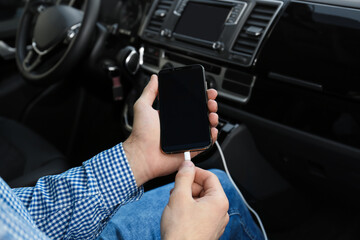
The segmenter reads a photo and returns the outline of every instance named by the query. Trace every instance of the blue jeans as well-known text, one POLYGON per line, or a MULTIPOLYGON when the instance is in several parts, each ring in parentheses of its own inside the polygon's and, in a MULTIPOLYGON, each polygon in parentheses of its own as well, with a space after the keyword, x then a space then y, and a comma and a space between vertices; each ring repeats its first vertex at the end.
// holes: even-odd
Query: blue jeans
MULTIPOLYGON (((161 239, 160 228, 160 224, 162 213, 168 202, 170 191, 175 185, 172 183, 146 192, 140 200, 135 202, 130 203, 119 208, 98 238, 99 240, 112 239, 161 239)), ((217 175, 228 198, 229 202, 229 212, 230 220, 221 239, 262 240, 263 236, 261 231, 253 220, 247 208, 228 178, 225 172, 215 169, 210 170, 217 175)))

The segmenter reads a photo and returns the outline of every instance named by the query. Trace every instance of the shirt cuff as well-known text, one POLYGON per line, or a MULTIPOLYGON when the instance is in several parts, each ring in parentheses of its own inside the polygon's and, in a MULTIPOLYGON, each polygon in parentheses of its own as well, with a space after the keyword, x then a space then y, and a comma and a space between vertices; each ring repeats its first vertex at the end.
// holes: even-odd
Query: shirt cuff
POLYGON ((91 171, 92 172, 96 181, 97 189, 101 194, 107 208, 112 208, 118 205, 123 205, 129 202, 140 199, 144 191, 142 186, 138 188, 136 182, 135 178, 126 157, 122 144, 121 143, 113 147, 98 154, 84 164, 89 176, 91 171))

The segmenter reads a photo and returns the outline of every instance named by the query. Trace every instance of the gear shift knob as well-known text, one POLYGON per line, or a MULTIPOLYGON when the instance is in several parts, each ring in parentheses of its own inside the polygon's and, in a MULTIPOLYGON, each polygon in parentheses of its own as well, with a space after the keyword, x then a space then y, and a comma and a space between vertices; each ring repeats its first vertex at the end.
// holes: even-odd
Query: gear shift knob
POLYGON ((122 70, 124 70, 131 75, 135 75, 137 72, 139 68, 139 60, 140 60, 138 51, 133 47, 132 46, 128 46, 124 48, 117 54, 116 59, 117 62, 119 66, 122 70))

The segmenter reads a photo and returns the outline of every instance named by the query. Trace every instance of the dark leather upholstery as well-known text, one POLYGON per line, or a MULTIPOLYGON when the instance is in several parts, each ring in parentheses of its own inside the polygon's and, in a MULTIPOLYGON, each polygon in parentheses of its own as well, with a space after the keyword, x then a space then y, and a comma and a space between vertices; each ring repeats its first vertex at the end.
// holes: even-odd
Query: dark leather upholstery
POLYGON ((39 178, 45 175, 58 174, 68 169, 67 160, 55 147, 50 144, 37 134, 28 128, 12 120, 0 117, 0 176, 12 187, 17 187, 30 186, 34 185, 39 178))

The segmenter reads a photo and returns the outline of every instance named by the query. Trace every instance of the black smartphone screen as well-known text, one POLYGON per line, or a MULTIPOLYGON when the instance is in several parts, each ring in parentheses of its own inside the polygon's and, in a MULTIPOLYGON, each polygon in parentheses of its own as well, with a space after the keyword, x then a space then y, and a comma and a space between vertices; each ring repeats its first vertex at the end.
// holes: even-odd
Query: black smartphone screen
POLYGON ((207 98, 205 83, 205 75, 204 68, 200 65, 192 65, 183 67, 163 70, 158 73, 159 81, 159 108, 161 132, 161 147, 164 152, 169 153, 179 152, 191 150, 199 150, 208 148, 211 144, 210 126, 208 117, 207 98))

